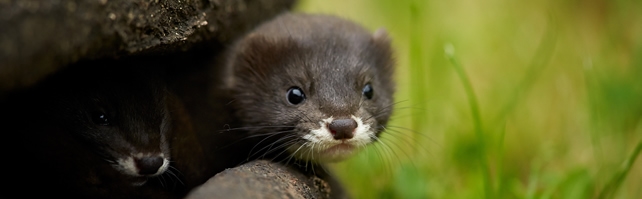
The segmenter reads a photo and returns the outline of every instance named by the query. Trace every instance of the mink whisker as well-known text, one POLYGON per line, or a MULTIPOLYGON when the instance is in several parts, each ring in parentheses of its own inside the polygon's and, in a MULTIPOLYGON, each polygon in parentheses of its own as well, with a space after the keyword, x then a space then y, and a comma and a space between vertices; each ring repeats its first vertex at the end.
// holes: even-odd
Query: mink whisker
POLYGON ((300 149, 309 144, 309 142, 304 142, 302 145, 297 148, 297 150, 293 151, 295 152, 290 153, 289 157, 285 165, 288 165, 290 160, 293 158, 291 157, 294 157, 300 149))
MULTIPOLYGON (((302 140, 297 139, 293 139, 288 141, 284 143, 283 143, 279 146, 275 148, 271 149, 266 153, 270 153, 273 151, 283 148, 291 146, 302 140)), ((287 149, 284 149, 279 153, 274 156, 271 160, 272 161, 274 161, 282 155, 282 154, 287 152, 287 149)), ((301 147, 300 145, 299 149, 301 147)))
MULTIPOLYGON (((286 137, 285 137, 278 140, 271 144, 269 149, 264 154, 262 157, 263 158, 267 155, 275 151, 280 149, 285 148, 296 142, 297 142, 296 137, 296 136, 291 135, 286 137), (294 138, 296 139, 292 139, 285 142, 280 143, 277 147, 273 147, 274 145, 275 144, 281 142, 281 141, 287 139, 291 139, 289 138, 294 138)), ((278 154, 274 156, 273 160, 286 151, 287 150, 282 150, 281 153, 278 154)))
POLYGON ((182 175, 180 171, 174 167, 170 165, 167 171, 166 172, 170 175, 174 177, 181 185, 185 185, 185 183, 180 179, 181 178, 177 175, 182 175), (176 175, 171 169, 173 169, 180 174, 176 175))
MULTIPOLYGON (((389 149, 386 145, 382 144, 378 146, 378 149, 380 150, 376 150, 380 152, 381 156, 380 157, 382 162, 384 162, 385 167, 388 172, 391 172, 393 167, 390 161, 388 161, 391 157, 391 155, 389 149)), ((388 175, 391 175, 393 173, 388 173, 388 175)), ((382 143, 380 140, 378 143, 382 143)))
POLYGON ((285 126, 251 126, 241 127, 229 128, 221 130, 219 130, 219 133, 230 131, 243 130, 262 130, 266 128, 292 128, 296 126, 287 126, 283 125, 285 126))
MULTIPOLYGON (((406 150, 403 150, 400 145, 393 141, 389 142, 391 144, 394 146, 406 156, 406 159, 411 160, 412 160, 411 155, 406 152, 406 150)), ((395 155, 395 156, 399 157, 399 155, 393 151, 396 151, 391 148, 393 147, 388 146, 393 152, 395 155)), ((416 169, 418 168, 414 163, 414 161, 410 161, 413 167, 416 169)), ((401 163, 401 160, 397 159, 399 161, 399 165, 403 165, 401 163)), ((381 143, 385 145, 382 141, 381 143)), ((412 146, 414 145, 409 145, 412 146)))
MULTIPOLYGON (((412 129, 406 127, 387 125, 389 126, 382 127, 389 133, 395 133, 395 135, 402 135, 406 137, 411 140, 413 140, 415 139, 411 136, 414 135, 418 135, 426 139, 427 139, 434 144, 440 147, 444 147, 427 135, 418 132, 412 129), (400 131, 400 130, 404 130, 408 131, 412 133, 412 135, 409 135, 400 131), (393 130, 395 129, 400 129, 398 130, 393 130)), ((425 151, 429 151, 421 145, 418 146, 422 147, 425 151)), ((414 144, 415 147, 418 144, 414 144)))
MULTIPOLYGON (((287 135, 278 139, 277 141, 273 142, 272 143, 265 146, 259 150, 253 153, 252 153, 256 147, 260 145, 261 142, 267 139, 272 136, 280 134, 280 133, 276 133, 274 134, 269 136, 265 138, 255 145, 250 151, 251 154, 247 157, 249 158, 253 157, 259 153, 260 152, 268 148, 269 147, 271 147, 276 143, 282 140, 291 138, 297 136, 295 135, 287 135)), ((266 154, 264 152, 263 158, 266 154)), ((284 132, 280 132, 282 133, 284 132)))
POLYGON ((165 182, 163 176, 164 175, 161 175, 156 178, 157 180, 158 178, 158 182, 162 185, 160 186, 166 188, 166 187, 164 183, 165 182))
MULTIPOLYGON (((253 133, 245 132, 250 134, 252 135, 246 136, 245 136, 230 143, 220 148, 225 148, 240 142, 245 140, 257 137, 259 137, 267 135, 272 135, 291 132, 295 131, 294 129, 292 130, 287 130, 274 132, 258 133, 253 133)), ((264 141, 263 140, 260 142, 256 144, 259 144, 264 141)), ((265 139, 267 139, 266 137, 265 139)))
MULTIPOLYGON (((260 145, 263 142, 271 137, 273 137, 273 136, 288 132, 294 131, 295 130, 291 130, 289 131, 275 132, 261 140, 261 141, 255 144, 254 147, 250 150, 250 154, 252 154, 252 153, 256 147, 260 145)), ((249 157, 248 155, 248 158, 252 156, 254 155, 250 155, 249 157)))

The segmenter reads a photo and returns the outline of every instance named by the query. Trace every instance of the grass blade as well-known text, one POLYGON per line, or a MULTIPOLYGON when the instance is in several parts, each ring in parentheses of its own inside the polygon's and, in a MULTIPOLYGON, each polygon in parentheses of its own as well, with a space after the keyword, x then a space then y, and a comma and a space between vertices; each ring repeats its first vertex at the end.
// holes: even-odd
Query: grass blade
POLYGON ((447 44, 445 47, 445 53, 447 58, 452 64, 456 72, 464 87, 465 92, 467 96, 472 116, 475 134, 476 134, 479 147, 481 151, 479 153, 479 162, 482 168, 484 184, 485 194, 485 198, 494 198, 490 173, 490 171, 487 158, 484 135, 478 101, 471 83, 465 71, 461 65, 457 60, 454 55, 454 46, 451 44, 447 44))
MULTIPOLYGON (((410 33, 409 68, 411 72, 409 88, 410 90, 419 91, 425 89, 426 82, 425 81, 426 70, 423 62, 422 41, 421 33, 423 32, 422 27, 422 18, 419 10, 420 2, 416 1, 412 1, 410 7, 411 16, 410 20, 413 25, 411 27, 410 33)), ((425 112, 422 111, 412 117, 411 122, 412 128, 417 132, 421 132, 426 122, 425 112)), ((411 92, 412 106, 415 107, 423 107, 423 103, 427 102, 426 92, 411 92)), ((418 135, 414 135, 414 140, 417 142, 421 140, 418 135)), ((419 143, 413 143, 416 145, 421 144, 419 143)), ((419 147, 411 147, 415 149, 419 147)))
POLYGON ((642 140, 640 140, 637 145, 633 152, 629 157, 624 163, 620 171, 618 171, 608 183, 604 187, 599 194, 598 199, 612 198, 615 194, 617 190, 622 183, 624 181, 632 166, 635 162, 638 156, 642 150, 642 140))

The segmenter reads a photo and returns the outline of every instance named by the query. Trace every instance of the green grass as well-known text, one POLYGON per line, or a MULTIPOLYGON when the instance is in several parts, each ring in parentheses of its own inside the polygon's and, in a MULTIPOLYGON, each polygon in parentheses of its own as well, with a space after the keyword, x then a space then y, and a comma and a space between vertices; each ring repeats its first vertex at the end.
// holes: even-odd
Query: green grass
POLYGON ((507 0, 461 1, 378 0, 302 0, 296 9, 303 12, 334 14, 353 20, 372 30, 385 26, 391 36, 397 59, 397 104, 388 129, 381 137, 382 142, 373 145, 355 157, 341 163, 330 165, 354 198, 526 198, 530 199, 557 198, 642 198, 642 161, 636 161, 642 148, 642 2, 629 0, 601 1, 559 1, 543 0, 518 2, 507 0), (445 52, 444 46, 453 51, 445 52))

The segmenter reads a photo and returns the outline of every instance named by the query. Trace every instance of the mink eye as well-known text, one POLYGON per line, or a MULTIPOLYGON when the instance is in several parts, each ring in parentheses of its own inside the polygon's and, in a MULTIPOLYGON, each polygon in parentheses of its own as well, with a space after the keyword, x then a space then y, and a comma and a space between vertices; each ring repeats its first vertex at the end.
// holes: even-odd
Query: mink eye
POLYGON ((363 95, 368 99, 372 99, 373 95, 373 89, 371 85, 369 84, 371 83, 367 83, 362 90, 363 95))
POLYGON ((99 111, 95 111, 90 114, 91 119, 95 124, 105 126, 110 125, 110 120, 108 116, 104 113, 99 111))
POLYGON ((302 90, 298 87, 291 87, 287 92, 287 99, 290 104, 296 105, 302 103, 305 99, 305 95, 302 90))

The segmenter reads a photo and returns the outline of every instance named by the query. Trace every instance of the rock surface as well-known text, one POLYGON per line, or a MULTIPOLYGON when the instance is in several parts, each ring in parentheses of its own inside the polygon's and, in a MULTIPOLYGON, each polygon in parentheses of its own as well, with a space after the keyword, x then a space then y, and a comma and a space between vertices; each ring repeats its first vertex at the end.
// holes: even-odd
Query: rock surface
POLYGON ((330 198, 331 189, 329 183, 313 175, 305 175, 293 168, 284 165, 263 160, 258 160, 233 168, 228 169, 218 174, 199 187, 195 188, 185 199, 233 198, 251 198, 255 199, 268 198, 330 198))
POLYGON ((58 70, 68 64, 79 60, 123 56, 135 54, 169 52, 183 49, 204 41, 226 42, 260 22, 292 7, 295 0, 0 0, 0 92, 12 89, 31 85, 41 78, 58 70))

